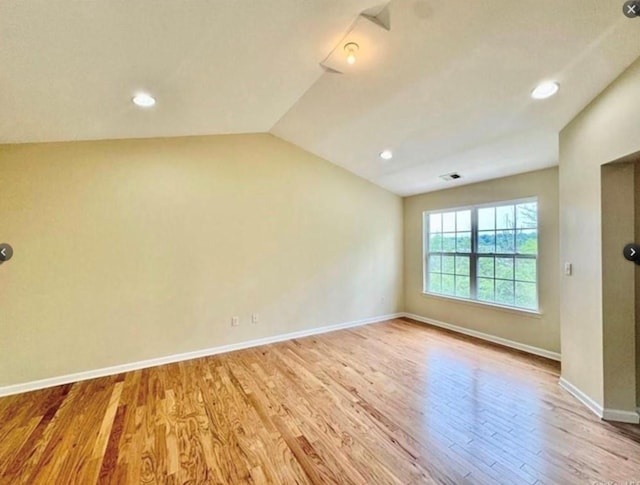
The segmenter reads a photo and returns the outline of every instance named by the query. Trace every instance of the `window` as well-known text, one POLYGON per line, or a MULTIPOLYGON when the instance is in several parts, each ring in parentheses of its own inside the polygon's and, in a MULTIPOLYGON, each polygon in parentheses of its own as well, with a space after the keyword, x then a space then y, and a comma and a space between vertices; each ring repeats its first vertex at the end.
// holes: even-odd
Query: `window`
POLYGON ((537 277, 538 231, 537 224, 537 199, 527 199, 466 208, 424 213, 424 235, 425 257, 424 290, 428 293, 453 297, 530 310, 538 310, 537 277))

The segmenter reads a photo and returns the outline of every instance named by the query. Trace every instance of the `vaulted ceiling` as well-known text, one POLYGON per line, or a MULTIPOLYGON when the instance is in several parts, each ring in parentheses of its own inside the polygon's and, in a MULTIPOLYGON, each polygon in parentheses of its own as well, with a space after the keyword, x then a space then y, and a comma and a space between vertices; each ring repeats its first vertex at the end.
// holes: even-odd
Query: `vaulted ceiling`
POLYGON ((125 2, 25 0, 0 2, 0 143, 258 132, 270 132, 399 194, 407 195, 556 165, 559 130, 640 55, 640 20, 622 16, 622 1, 582 0, 538 0, 533 3, 508 0, 392 0, 387 6, 366 0, 280 0, 258 1, 218 0, 134 0, 125 2), (554 98, 536 102, 528 95, 539 81, 556 79, 562 87, 554 98), (136 108, 129 100, 138 89, 153 93, 159 103, 148 111, 136 108), (354 66, 344 63, 343 44, 355 40, 360 46, 354 66), (447 184, 438 175, 456 171, 464 178, 447 184), (378 155, 384 148, 393 150, 393 160, 383 161, 378 155), (362 12, 379 15, 381 25, 358 15, 362 12))
POLYGON ((13 142, 151 137, 207 134, 267 132, 325 71, 318 64, 341 38, 359 13, 370 5, 369 0, 1 0, 0 5, 0 143, 13 142), (142 111, 129 102, 136 91, 148 91, 157 98, 157 105, 152 110, 142 111))

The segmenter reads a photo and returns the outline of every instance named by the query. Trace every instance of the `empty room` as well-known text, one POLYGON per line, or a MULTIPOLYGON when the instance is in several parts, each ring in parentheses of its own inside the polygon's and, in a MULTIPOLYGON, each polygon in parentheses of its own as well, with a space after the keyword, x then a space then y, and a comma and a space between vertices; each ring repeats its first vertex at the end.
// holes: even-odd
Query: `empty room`
POLYGON ((0 485, 198 484, 452 484, 638 484, 640 475, 640 0, 482 0, 394 0, 384 3, 359 0, 0 0, 0 485))

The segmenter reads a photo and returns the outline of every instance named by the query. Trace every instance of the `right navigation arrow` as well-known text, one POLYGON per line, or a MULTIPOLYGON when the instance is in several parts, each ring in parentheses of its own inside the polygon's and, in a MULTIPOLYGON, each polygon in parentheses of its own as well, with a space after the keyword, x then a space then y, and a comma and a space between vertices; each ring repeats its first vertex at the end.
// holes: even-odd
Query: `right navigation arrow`
POLYGON ((640 265, 640 245, 635 244, 631 244, 627 244, 624 249, 623 253, 625 258, 629 261, 635 262, 640 265))

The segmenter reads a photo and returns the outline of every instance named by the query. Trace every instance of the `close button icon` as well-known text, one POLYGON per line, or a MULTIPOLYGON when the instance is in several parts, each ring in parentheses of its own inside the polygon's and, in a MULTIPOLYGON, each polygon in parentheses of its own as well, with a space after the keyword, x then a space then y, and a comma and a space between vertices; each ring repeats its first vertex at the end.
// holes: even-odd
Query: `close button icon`
POLYGON ((624 249, 623 253, 625 258, 629 261, 634 262, 640 266, 640 245, 635 244, 631 244, 627 244, 624 249))
POLYGON ((13 255, 13 250, 12 248, 9 244, 3 243, 1 244, 0 245, 0 263, 3 262, 10 260, 13 255))

